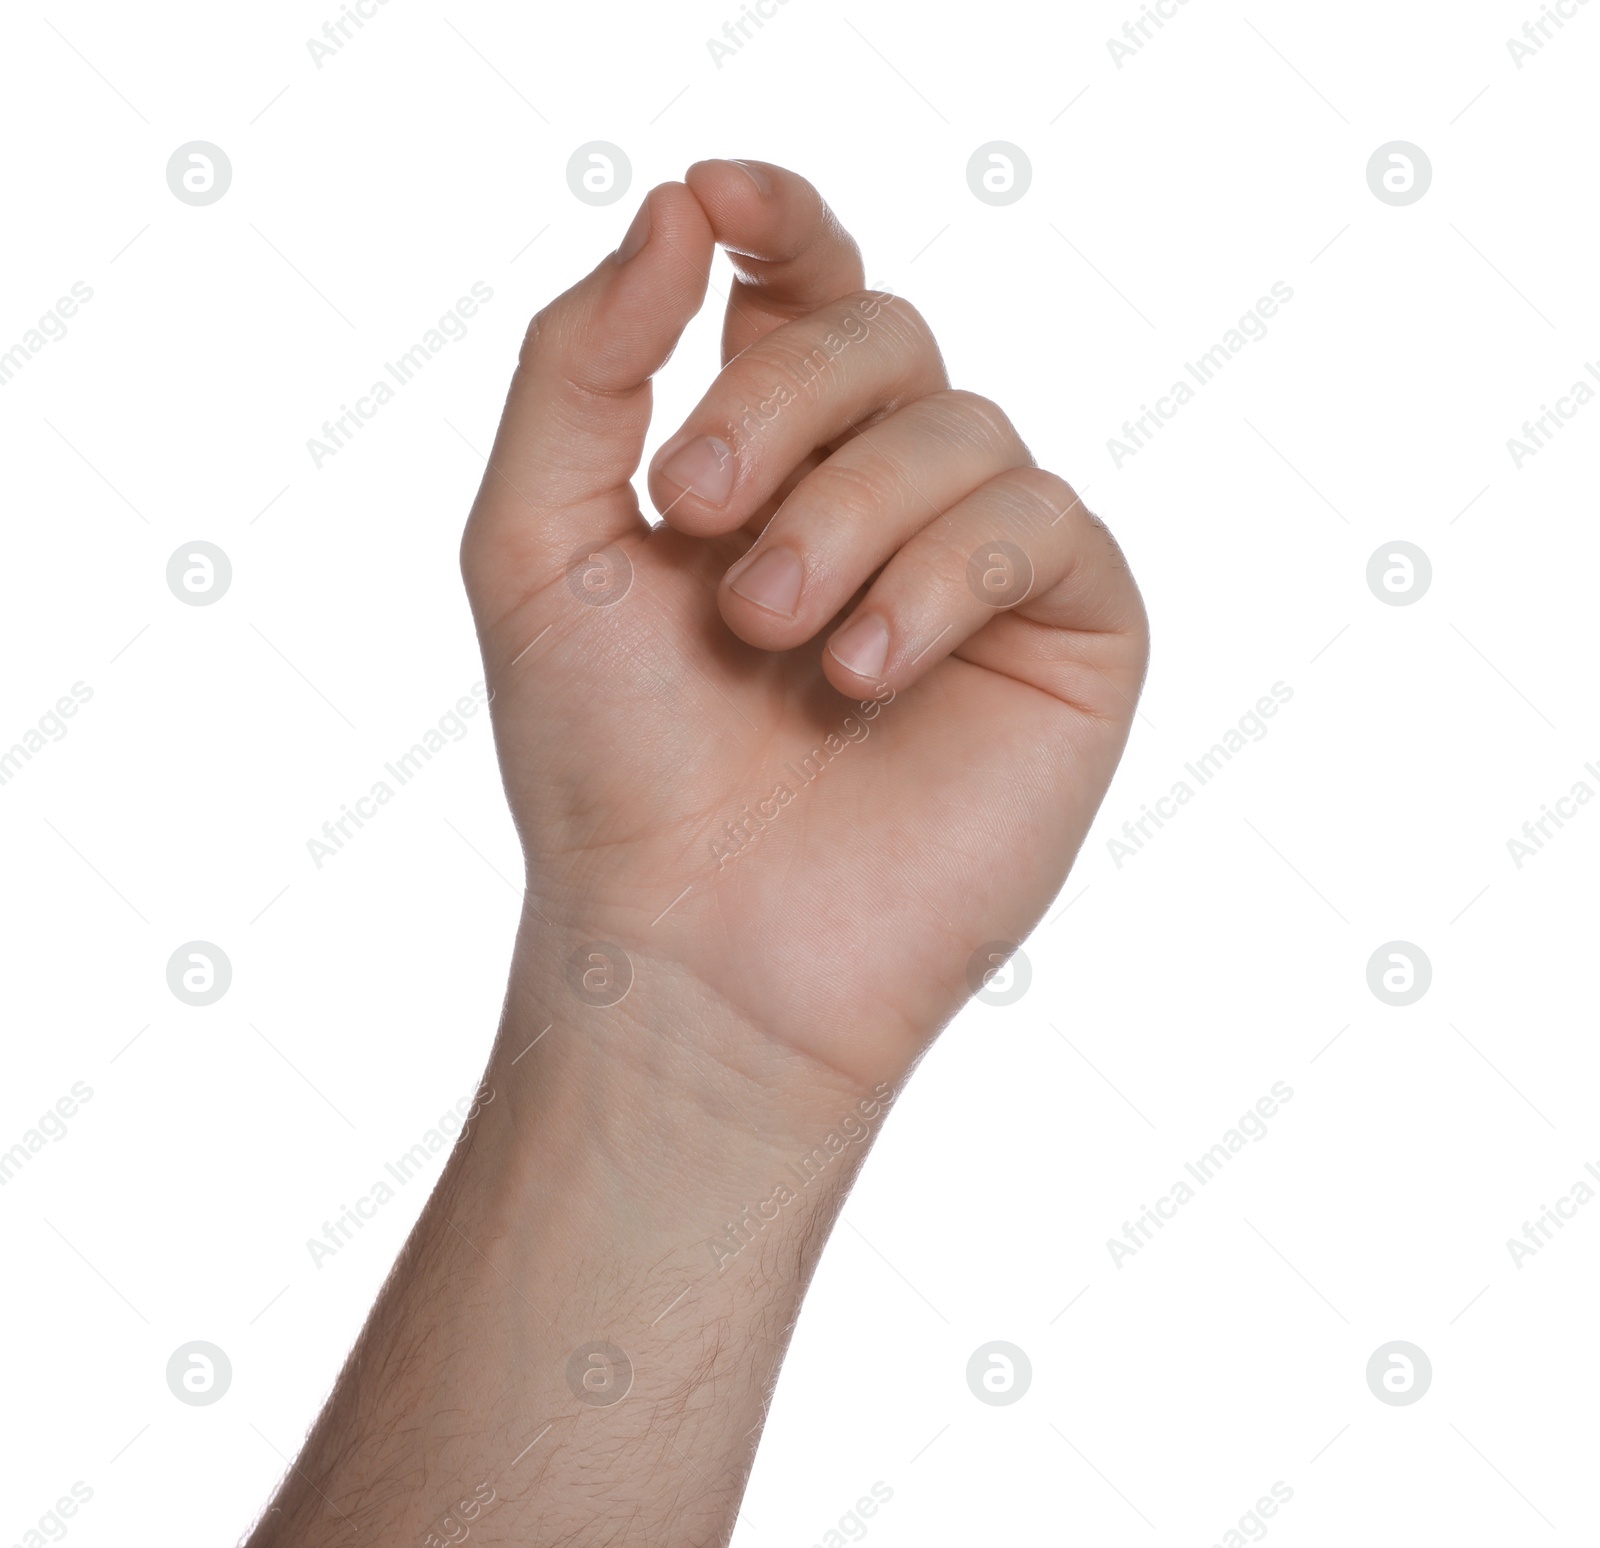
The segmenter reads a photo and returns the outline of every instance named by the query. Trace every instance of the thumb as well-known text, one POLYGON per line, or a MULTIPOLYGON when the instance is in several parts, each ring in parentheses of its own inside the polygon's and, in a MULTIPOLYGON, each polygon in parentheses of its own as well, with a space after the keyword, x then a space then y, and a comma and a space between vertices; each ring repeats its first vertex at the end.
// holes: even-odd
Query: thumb
POLYGON ((617 251, 535 316, 527 331, 488 464, 463 537, 462 567, 474 605, 496 612, 561 576, 580 545, 600 546, 647 529, 629 480, 641 461, 651 410, 651 376, 664 364, 704 299, 715 244, 704 211, 686 185, 667 182, 650 191, 617 251))

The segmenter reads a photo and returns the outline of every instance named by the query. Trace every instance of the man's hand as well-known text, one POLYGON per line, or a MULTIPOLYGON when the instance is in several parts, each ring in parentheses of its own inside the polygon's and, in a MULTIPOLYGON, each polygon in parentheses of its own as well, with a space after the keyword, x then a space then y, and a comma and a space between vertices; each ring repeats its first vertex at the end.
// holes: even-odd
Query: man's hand
POLYGON ((859 251, 807 181, 778 167, 713 160, 652 191, 617 252, 533 320, 462 553, 482 640, 504 772, 538 910, 627 955, 609 967, 642 995, 667 963, 763 1034, 864 1086, 897 1078, 970 993, 969 961, 981 945, 1024 938, 1057 891, 1099 805, 1125 741, 1147 658, 1143 605, 1116 543, 1059 476, 1041 470, 995 403, 951 387, 928 324, 906 301, 864 290, 859 251), (649 490, 665 521, 649 526, 629 482, 643 455, 653 376, 702 302, 716 244, 730 251, 738 276, 727 304, 721 375, 652 462, 649 490))
POLYGON ((533 320, 463 547, 463 568, 482 637, 502 766, 528 864, 528 890, 502 1026, 475 1113, 290 1476, 251 1539, 253 1547, 527 1542, 723 1544, 731 1533, 780 1362, 823 1243, 898 1082, 992 963, 977 950, 1024 937, 1061 884, 1121 754, 1145 666, 1145 614, 1118 548, 1060 478, 1039 470, 998 407, 950 387, 926 323, 902 300, 863 290, 858 252, 807 182, 777 168, 712 161, 653 191, 617 252, 533 320), (651 382, 703 298, 716 245, 735 256, 721 375, 653 465, 650 489, 666 523, 649 527, 630 487, 648 428, 651 382))

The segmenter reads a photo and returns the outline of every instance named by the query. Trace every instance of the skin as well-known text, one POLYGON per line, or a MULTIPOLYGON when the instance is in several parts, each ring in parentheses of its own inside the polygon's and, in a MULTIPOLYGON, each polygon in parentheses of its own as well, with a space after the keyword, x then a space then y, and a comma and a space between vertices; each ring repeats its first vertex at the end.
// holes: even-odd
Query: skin
POLYGON ((1038 920, 1061 886, 1122 752, 1147 661, 1146 614, 1119 548, 1062 479, 1039 468, 997 405, 951 387, 927 323, 905 300, 864 291, 860 253, 809 183, 770 164, 709 161, 651 192, 620 248, 531 323, 461 553, 483 651, 503 775, 527 861, 527 891, 504 1013, 477 1109, 311 1436, 249 1544, 521 1542, 727 1542, 790 1329, 849 1182, 916 1060, 972 991, 1038 920), (643 455, 654 375, 703 301, 716 246, 734 261, 720 375, 649 465, 648 490, 664 522, 646 522, 631 483, 643 455))

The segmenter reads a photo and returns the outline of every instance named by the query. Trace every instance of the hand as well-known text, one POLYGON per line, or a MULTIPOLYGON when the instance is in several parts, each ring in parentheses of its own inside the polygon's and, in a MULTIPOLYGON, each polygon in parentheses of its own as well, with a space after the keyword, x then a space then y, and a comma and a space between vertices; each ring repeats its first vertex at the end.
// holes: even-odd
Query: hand
POLYGON ((529 956, 604 941, 624 948, 638 995, 649 996, 652 975, 685 973, 741 1027, 860 1085, 898 1078, 971 992, 969 962, 980 945, 1024 938, 1061 886, 1120 757, 1145 669, 1148 636, 1142 601, 1114 539, 1059 476, 1040 470, 1000 408, 951 386, 927 323, 906 301, 864 290, 859 251, 806 180, 772 165, 709 161, 651 192, 619 249, 532 321, 462 548, 463 568, 483 644, 503 773, 529 868, 529 956), (648 484, 663 524, 646 522, 632 487, 651 413, 651 381, 703 300, 717 244, 737 269, 723 329, 723 371, 652 463, 648 484), (568 933, 537 933, 553 916, 568 933))
POLYGON ((783 170, 712 161, 653 191, 618 252, 533 321, 462 551, 483 644, 500 753, 531 882, 503 1021, 481 1099, 290 1477, 251 1541, 255 1548, 416 1539, 488 1499, 496 1513, 470 1517, 484 1545, 542 1540, 727 1542, 780 1363, 823 1243, 898 1081, 966 994, 975 948, 1024 936, 1061 883, 1122 749, 1145 661, 1144 610, 1116 546, 1061 480, 1038 469, 998 408, 950 388, 924 322, 902 301, 863 291, 858 253, 807 183, 783 170), (650 489, 667 522, 650 529, 630 488, 650 416, 650 381, 702 300, 715 243, 736 253, 721 376, 658 458, 650 489), (602 944, 627 958, 632 992, 615 1004, 567 976, 602 944), (753 809, 763 825, 736 840, 727 827, 753 809), (606 1390, 581 1385, 599 1350, 606 1390))

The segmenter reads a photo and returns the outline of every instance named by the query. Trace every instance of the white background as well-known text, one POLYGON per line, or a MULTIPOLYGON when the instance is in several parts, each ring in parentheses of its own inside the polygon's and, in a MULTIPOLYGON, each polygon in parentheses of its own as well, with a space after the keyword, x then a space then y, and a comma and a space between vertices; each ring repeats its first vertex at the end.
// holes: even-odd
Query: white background
MULTIPOLYGON (((77 1479, 95 1492, 69 1526, 75 1543, 218 1544, 243 1533, 301 1438, 425 1195, 418 1184, 319 1269, 305 1242, 473 1086, 493 1032, 518 905, 518 858, 483 717, 320 871, 305 844, 480 676, 455 551, 526 318, 616 244, 645 189, 711 154, 775 160, 811 177, 864 246, 870 278, 913 299, 939 334, 955 383, 993 396, 1121 537, 1151 608, 1154 666, 1127 756, 1057 908, 1026 946, 1034 982, 1014 1006, 970 1006, 925 1062, 866 1167, 808 1301, 747 1498, 740 1548, 816 1544, 875 1480, 895 1491, 868 1532, 876 1542, 1214 1543, 1280 1479, 1294 1497, 1266 1526, 1281 1543, 1594 1541, 1597 1201, 1519 1269, 1505 1242, 1600 1160, 1591 987, 1597 809, 1590 805, 1518 869, 1506 843, 1600 759, 1592 679, 1596 405, 1518 469, 1505 443, 1600 357, 1594 283, 1595 4, 1517 69, 1506 46, 1533 5, 1189 3, 1119 69, 1107 48, 1135 1, 935 14, 922 5, 791 0, 720 69, 707 50, 735 3, 594 8, 389 2, 319 70, 306 47, 333 9, 172 4, 9 9, 0 28, 6 232, 0 351, 81 280, 94 298, 0 390, 6 560, 0 568, 0 747, 19 739, 78 681, 94 696, 0 791, 6 1031, 0 1150, 81 1080, 94 1096, 0 1192, 5 1261, 0 1544, 17 1542, 77 1479), (479 280, 494 300, 347 448, 315 468, 305 443, 479 280), (1268 1132, 1120 1268, 1105 1245, 1278 1080, 1294 1090, 1268 1132), (1106 442, 1279 281, 1294 299, 1148 447, 1117 469, 1106 442), (1293 698, 1223 773, 1120 867, 1106 843, 1279 681, 1293 698), (970 1353, 997 1338, 1029 1352, 1032 1389, 1007 1408, 976 1402, 963 1378, 970 1353), (181 606, 164 583, 169 554, 196 539, 222 547, 235 577, 215 606, 181 606), (566 160, 591 139, 621 145, 634 169, 626 198, 594 209, 568 192, 566 160), (1414 1406, 1384 1405, 1366 1387, 1368 1355, 1399 1338, 1428 1352, 1433 1386, 1414 1406), (225 198, 193 208, 168 192, 165 163, 188 140, 220 144, 234 168, 225 198), (227 1350, 234 1382, 214 1407, 174 1401, 165 1361, 195 1338, 227 1350), (1368 190, 1367 158, 1396 138, 1426 150, 1434 180, 1420 202, 1394 208, 1368 190), (195 938, 227 951, 233 987, 203 1010, 167 991, 167 957, 195 938), (1399 539, 1427 552, 1434 581, 1413 606, 1385 606, 1366 586, 1368 556, 1399 539), (1027 152, 1032 186, 1005 208, 968 191, 967 158, 993 139, 1027 152), (1367 959, 1395 939, 1423 948, 1433 985, 1405 1009, 1368 990, 1367 959)), ((664 375, 653 451, 710 380, 720 319, 714 297, 664 375)))

